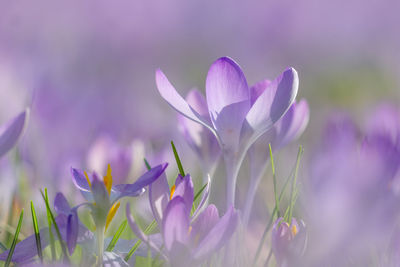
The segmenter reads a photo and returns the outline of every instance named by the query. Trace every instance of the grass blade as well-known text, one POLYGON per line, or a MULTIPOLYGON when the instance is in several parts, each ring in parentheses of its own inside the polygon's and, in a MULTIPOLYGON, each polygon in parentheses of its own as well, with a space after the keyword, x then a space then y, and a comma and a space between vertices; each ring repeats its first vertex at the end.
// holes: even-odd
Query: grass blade
POLYGON ((43 256, 41 242, 38 223, 37 220, 37 218, 34 206, 32 200, 31 202, 31 210, 33 225, 35 236, 36 243, 38 255, 40 259, 40 260, 43 264, 43 256))
MULTIPOLYGON (((63 252, 65 261, 69 262, 69 258, 67 250, 65 244, 63 240, 58 226, 55 220, 55 218, 50 208, 50 206, 48 200, 48 196, 47 199, 45 195, 41 190, 41 193, 46 205, 46 208, 50 216, 52 223, 53 224, 57 234, 58 239, 59 239, 62 251, 63 252)), ((46 191, 47 191, 46 187, 45 190, 46 191)))
POLYGON ((127 223, 127 219, 126 221, 125 219, 119 227, 117 231, 114 235, 112 239, 106 249, 106 251, 112 252, 122 233, 126 227, 127 223))
POLYGON ((171 143, 171 144, 175 158, 179 171, 180 174, 183 178, 185 175, 185 173, 180 159, 175 146, 172 140, 171 143))
MULTIPOLYGON (((56 261, 57 255, 56 256, 55 239, 52 230, 51 231, 52 225, 52 221, 50 213, 48 209, 46 209, 48 225, 49 233, 49 240, 51 252, 53 262, 54 261, 56 261)), ((47 188, 45 188, 45 202, 48 202, 48 197, 47 188)))
POLYGON ((7 267, 10 265, 15 248, 16 245, 18 240, 18 236, 20 232, 22 224, 23 218, 24 210, 22 209, 19 220, 18 224, 13 240, 11 247, 4 266, 7 267))
POLYGON ((301 157, 303 152, 303 150, 302 146, 300 146, 298 152, 296 163, 296 167, 291 190, 290 202, 288 218, 287 222, 290 224, 291 224, 292 217, 294 204, 295 204, 295 197, 296 191, 297 179, 300 162, 301 157))
POLYGON ((273 177, 273 185, 274 189, 275 205, 277 210, 277 214, 279 218, 280 217, 280 213, 279 202, 277 190, 276 174, 275 171, 274 158, 273 156, 271 144, 269 144, 269 151, 271 164, 273 177))
POLYGON ((147 169, 150 170, 151 168, 150 164, 149 163, 146 158, 144 158, 144 162, 147 169))
MULTIPOLYGON (((261 251, 262 248, 268 233, 273 224, 274 218, 277 213, 277 207, 276 204, 271 215, 268 223, 264 231, 259 243, 253 262, 252 266, 255 266, 260 255, 261 251)), ((288 185, 292 177, 296 173, 296 169, 298 169, 299 155, 298 155, 296 160, 296 164, 294 168, 292 168, 292 170, 290 174, 286 180, 283 186, 279 195, 278 201, 281 201, 288 185)))

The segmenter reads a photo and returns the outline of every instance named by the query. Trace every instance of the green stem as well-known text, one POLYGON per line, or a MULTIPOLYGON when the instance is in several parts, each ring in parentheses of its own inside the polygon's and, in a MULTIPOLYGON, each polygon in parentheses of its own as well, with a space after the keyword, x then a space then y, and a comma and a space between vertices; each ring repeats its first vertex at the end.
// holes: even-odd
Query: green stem
POLYGON ((105 227, 97 227, 96 225, 97 243, 97 253, 98 259, 97 266, 102 267, 103 265, 104 244, 104 237, 105 227))

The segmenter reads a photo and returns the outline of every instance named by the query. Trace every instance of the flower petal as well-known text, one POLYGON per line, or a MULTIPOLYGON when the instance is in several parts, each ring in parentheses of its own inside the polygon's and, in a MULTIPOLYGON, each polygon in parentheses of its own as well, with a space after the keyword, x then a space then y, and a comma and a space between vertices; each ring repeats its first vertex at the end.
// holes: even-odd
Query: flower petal
POLYGON ((78 189, 82 191, 90 192, 90 186, 87 180, 83 171, 73 168, 71 168, 71 173, 73 178, 73 182, 78 189))
POLYGON ((166 175, 163 173, 158 179, 151 184, 149 186, 149 196, 150 206, 152 210, 153 215, 159 226, 160 224, 161 226, 162 217, 168 203, 169 199, 169 187, 166 175))
POLYGON ((158 90, 162 97, 166 100, 169 105, 181 114, 190 119, 203 125, 209 129, 214 132, 214 129, 208 123, 206 119, 205 119, 188 104, 179 94, 169 81, 163 72, 159 68, 156 72, 156 82, 158 90))
POLYGON ((15 146, 24 129, 28 119, 29 115, 29 109, 27 109, 1 127, 0 128, 0 158, 5 154, 12 148, 15 146))
POLYGON ((66 239, 68 250, 71 255, 74 251, 77 243, 78 237, 79 226, 79 222, 78 215, 76 209, 75 208, 73 212, 72 213, 68 215, 67 228, 67 234, 66 239))
POLYGON ((181 197, 184 199, 186 207, 189 209, 189 214, 192 207, 194 198, 194 186, 190 175, 188 174, 184 177, 178 175, 175 185, 175 190, 173 194, 172 199, 176 197, 181 197))
POLYGON ((209 194, 211 183, 211 178, 209 174, 208 177, 207 185, 205 189, 201 200, 198 206, 197 207, 196 211, 194 212, 192 217, 195 218, 197 215, 202 209, 204 205, 207 201, 209 194))
POLYGON ((234 147, 238 145, 242 124, 250 107, 250 99, 249 90, 246 79, 239 65, 229 58, 223 57, 213 63, 209 70, 206 81, 206 96, 211 120, 218 134, 221 139, 222 143, 230 147, 234 147))
POLYGON ((276 125, 277 131, 276 144, 275 148, 284 146, 301 135, 305 129, 308 123, 309 119, 309 108, 308 104, 306 100, 302 100, 297 103, 295 101, 285 115, 280 119, 276 125))
POLYGON ((65 197, 61 192, 58 192, 56 195, 54 202, 54 206, 55 210, 58 214, 62 213, 64 214, 68 214, 71 212, 71 208, 68 203, 68 202, 65 197))
POLYGON ((190 222, 190 208, 188 213, 188 209, 184 199, 178 195, 168 203, 162 223, 162 233, 165 247, 169 252, 173 247, 174 243, 177 242, 182 244, 186 243, 188 235, 190 222))
POLYGON ((192 231, 190 232, 190 236, 193 243, 196 243, 201 242, 203 239, 218 222, 219 220, 219 215, 218 210, 215 205, 211 204, 204 211, 200 213, 196 220, 192 223, 192 231))
POLYGON ((238 213, 234 209, 232 205, 226 213, 215 225, 208 233, 200 243, 194 253, 194 258, 199 259, 203 259, 212 253, 220 249, 231 237, 235 231, 237 226, 239 217, 238 218, 238 213))
POLYGON ((293 102, 297 94, 298 88, 298 75, 295 69, 291 68, 288 68, 277 78, 269 84, 267 83, 264 85, 268 86, 261 95, 257 98, 246 116, 246 123, 244 131, 249 132, 251 136, 248 141, 251 144, 260 136, 272 127, 287 111, 293 102))
POLYGON ((140 177, 138 179, 135 183, 131 184, 125 184, 117 185, 112 188, 111 195, 111 203, 113 203, 119 199, 123 197, 130 196, 138 196, 144 192, 144 188, 152 183, 161 176, 168 165, 169 164, 165 163, 157 166, 148 171, 140 177))
MULTIPOLYGON (((18 263, 22 263, 26 262, 30 260, 37 255, 38 251, 37 253, 36 238, 34 234, 29 236, 25 239, 21 241, 16 245, 12 258, 12 262, 18 263)), ((49 242, 49 232, 48 228, 44 228, 39 231, 39 233, 41 238, 41 242, 42 250, 43 250, 48 246, 49 242)), ((4 261, 8 258, 9 250, 7 250, 0 254, 0 261, 4 261)))

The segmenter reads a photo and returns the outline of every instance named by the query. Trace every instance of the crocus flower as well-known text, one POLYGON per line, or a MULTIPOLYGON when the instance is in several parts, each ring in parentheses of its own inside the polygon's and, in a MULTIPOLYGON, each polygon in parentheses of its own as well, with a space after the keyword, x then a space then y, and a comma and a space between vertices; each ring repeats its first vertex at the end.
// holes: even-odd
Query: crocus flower
POLYGON ((273 227, 271 235, 272 239, 271 241, 272 249, 274 255, 277 262, 278 266, 282 267, 287 266, 295 266, 296 261, 302 256, 305 250, 306 242, 306 230, 305 225, 303 221, 297 222, 296 218, 292 218, 290 225, 282 218, 278 218, 273 227))
MULTIPOLYGON (((255 142, 250 148, 248 153, 250 166, 250 182, 245 204, 243 215, 243 223, 247 225, 256 191, 261 179, 265 173, 269 157, 269 144, 271 144, 272 151, 276 151, 299 137, 305 129, 309 120, 309 107, 306 100, 302 99, 301 101, 293 103, 285 115, 268 131, 255 142)), ((253 93, 260 93, 267 88, 260 85, 269 84, 265 82, 251 88, 253 93)))
POLYGON ((236 180, 240 166, 247 151, 257 138, 273 127, 274 123, 278 121, 286 112, 294 101, 298 88, 298 78, 297 73, 293 68, 289 68, 274 80, 266 85, 266 89, 253 100, 245 77, 240 67, 231 58, 223 57, 214 62, 209 69, 206 81, 206 97, 211 123, 197 112, 190 104, 181 97, 161 70, 156 70, 156 81, 158 89, 162 97, 177 111, 184 116, 206 127, 216 136, 224 156, 227 174, 227 206, 234 204, 236 180))
POLYGON ((105 135, 100 135, 95 141, 91 147, 88 154, 88 164, 89 168, 99 173, 102 173, 106 172, 107 162, 113 167, 113 172, 117 183, 121 183, 126 182, 130 174, 132 166, 133 160, 132 158, 133 150, 131 146, 122 146, 109 136, 105 135))
POLYGON ((151 247, 155 249, 173 266, 186 266, 188 262, 196 266, 200 264, 208 259, 229 241, 235 230, 238 223, 238 215, 232 205, 223 217, 219 217, 217 208, 213 205, 208 205, 202 212, 198 212, 201 207, 204 199, 200 202, 199 206, 191 217, 191 211, 193 204, 193 184, 190 175, 184 177, 178 176, 175 184, 170 190, 166 181, 154 183, 149 193, 152 208, 154 212, 154 216, 159 226, 163 240, 163 247, 157 247, 139 228, 131 215, 129 204, 126 210, 128 221, 134 233, 151 247))
MULTIPOLYGON (((144 174, 133 184, 121 184, 113 186, 113 179, 110 165, 108 165, 107 173, 101 181, 98 176, 94 171, 91 176, 91 181, 87 173, 73 168, 71 169, 74 183, 81 192, 83 196, 88 202, 84 203, 91 208, 92 213, 91 213, 96 226, 98 255, 103 255, 104 234, 115 215, 120 205, 119 199, 126 197, 133 197, 141 195, 145 190, 144 188, 155 181, 162 175, 168 164, 162 164, 153 168, 144 174)), ((73 217, 77 215, 73 213, 68 221, 70 230, 68 231, 69 235, 66 239, 73 244, 77 237, 76 236, 77 218, 73 217)))
MULTIPOLYGON (((58 215, 57 215, 55 219, 60 231, 63 241, 67 243, 70 254, 73 252, 73 248, 68 240, 70 235, 69 222, 72 214, 76 213, 76 207, 71 208, 66 199, 62 193, 57 193, 54 203, 54 207, 58 215)), ((31 262, 36 255, 37 257, 37 248, 35 235, 33 234, 18 243, 15 248, 12 258, 12 262, 19 263, 31 262)), ((93 245, 93 235, 84 225, 77 221, 77 227, 72 231, 74 231, 73 235, 77 237, 74 242, 74 246, 77 244, 85 245, 83 244, 93 245)), ((49 230, 47 226, 39 230, 41 241, 42 251, 49 245, 49 230)), ((9 250, 7 250, 0 254, 0 260, 6 260, 9 250)), ((52 228, 53 236, 57 236, 53 226, 52 228)))
MULTIPOLYGON (((218 162, 221 152, 216 138, 211 132, 201 125, 179 114, 178 117, 179 128, 188 144, 196 154, 202 166, 204 173, 211 176, 212 177, 218 162)), ((211 125, 211 121, 208 110, 207 103, 203 95, 196 89, 192 89, 188 94, 186 98, 187 103, 201 116, 211 125)), ((207 179, 203 179, 205 183, 207 179)), ((204 178, 206 178, 206 174, 204 178)))
MULTIPOLYGON (((364 261, 370 254, 372 244, 377 247, 382 247, 388 244, 399 218, 399 204, 400 196, 395 187, 399 180, 400 160, 400 149, 393 141, 393 134, 386 134, 380 129, 363 133, 347 115, 336 115, 329 123, 323 136, 321 144, 311 159, 309 179, 304 189, 305 193, 302 197, 303 205, 307 207, 309 231, 309 246, 305 257, 307 266, 321 266, 327 261, 336 266, 344 266, 350 262, 364 265, 364 261)), ((381 117, 381 121, 388 121, 385 117, 381 117)))
POLYGON ((17 142, 23 132, 24 129, 27 123, 29 115, 29 109, 27 109, 8 122, 0 127, 0 158, 16 145, 17 142))

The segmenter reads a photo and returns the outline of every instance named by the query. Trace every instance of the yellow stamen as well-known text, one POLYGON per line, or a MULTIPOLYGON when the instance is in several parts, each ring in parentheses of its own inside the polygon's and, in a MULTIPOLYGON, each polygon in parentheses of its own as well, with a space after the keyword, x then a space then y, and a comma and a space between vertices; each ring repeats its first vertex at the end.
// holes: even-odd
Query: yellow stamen
POLYGON ((120 204, 120 202, 119 202, 115 204, 111 207, 111 208, 107 216, 106 221, 106 226, 105 230, 107 230, 108 227, 114 217, 116 213, 119 208, 120 204))
POLYGON ((291 231, 292 231, 293 236, 296 236, 298 232, 297 226, 296 225, 292 225, 291 231))
POLYGON ((107 171, 107 173, 105 177, 104 175, 103 181, 110 196, 112 185, 112 179, 111 170, 112 172, 110 164, 108 164, 107 171))
POLYGON ((189 226, 188 232, 188 236, 190 234, 192 230, 192 226, 189 226))
POLYGON ((88 184, 91 189, 91 184, 90 180, 86 171, 84 171, 84 174, 88 183, 88 184))
POLYGON ((171 200, 175 191, 176 186, 174 184, 171 188, 170 193, 170 200, 171 200))

